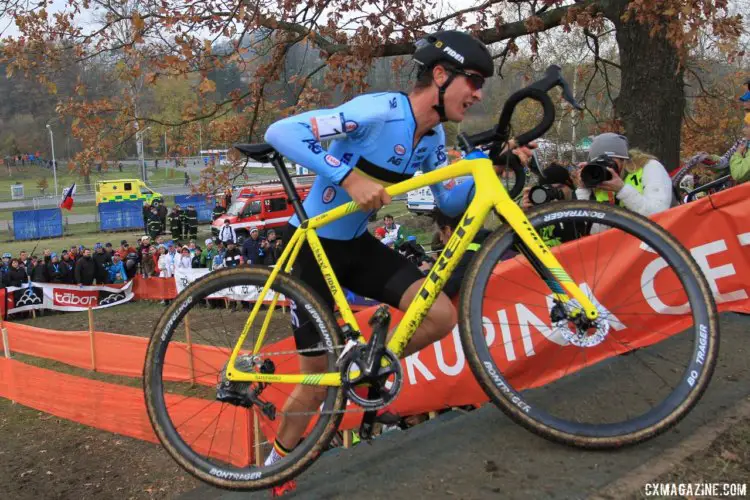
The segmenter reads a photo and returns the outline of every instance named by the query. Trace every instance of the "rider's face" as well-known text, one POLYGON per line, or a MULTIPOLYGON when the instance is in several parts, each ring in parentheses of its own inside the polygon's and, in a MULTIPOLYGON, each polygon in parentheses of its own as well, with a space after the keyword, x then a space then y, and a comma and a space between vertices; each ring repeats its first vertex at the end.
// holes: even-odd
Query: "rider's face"
MULTIPOLYGON (((472 105, 481 100, 483 96, 481 88, 477 88, 476 83, 469 77, 463 74, 457 73, 446 90, 444 98, 445 112, 447 119, 454 122, 461 122, 465 117, 466 112, 472 105)), ((438 72, 436 76, 436 81, 439 85, 445 82, 449 75, 441 66, 437 66, 438 72)), ((466 70, 466 73, 479 75, 478 71, 466 70)))

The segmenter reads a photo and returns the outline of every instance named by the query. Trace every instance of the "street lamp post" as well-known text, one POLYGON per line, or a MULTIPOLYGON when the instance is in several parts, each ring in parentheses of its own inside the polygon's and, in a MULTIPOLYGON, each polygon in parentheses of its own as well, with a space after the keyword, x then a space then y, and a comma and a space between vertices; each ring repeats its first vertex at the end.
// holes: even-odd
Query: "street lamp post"
POLYGON ((56 163, 54 145, 54 138, 53 133, 51 127, 47 122, 46 127, 48 130, 50 137, 51 145, 53 174, 54 180, 55 196, 58 197, 58 186, 56 170, 56 163))
POLYGON ((143 133, 150 129, 152 127, 148 127, 144 129, 137 132, 138 137, 137 142, 137 147, 142 169, 142 179, 145 183, 147 180, 147 173, 145 159, 144 154, 143 137, 143 133))

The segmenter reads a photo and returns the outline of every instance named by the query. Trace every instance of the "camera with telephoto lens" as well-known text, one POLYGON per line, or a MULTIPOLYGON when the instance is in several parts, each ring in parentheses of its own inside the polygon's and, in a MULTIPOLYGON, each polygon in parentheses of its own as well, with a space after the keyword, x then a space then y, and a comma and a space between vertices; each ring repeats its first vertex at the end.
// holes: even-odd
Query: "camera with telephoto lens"
POLYGON ((615 160, 606 155, 602 155, 584 165, 581 171, 581 180, 586 188, 593 188, 604 182, 612 179, 612 175, 607 168, 611 168, 616 171, 618 167, 615 160))
POLYGON ((529 199, 532 204, 539 205, 556 200, 562 200, 566 199, 562 190, 553 186, 545 185, 539 185, 532 188, 529 192, 529 199))

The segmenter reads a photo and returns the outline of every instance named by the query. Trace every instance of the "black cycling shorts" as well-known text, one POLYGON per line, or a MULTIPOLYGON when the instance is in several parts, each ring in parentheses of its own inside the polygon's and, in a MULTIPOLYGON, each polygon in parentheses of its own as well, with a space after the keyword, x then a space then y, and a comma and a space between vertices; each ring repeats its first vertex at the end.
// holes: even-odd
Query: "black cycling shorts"
MULTIPOLYGON (((421 271, 398 252, 386 246, 366 231, 363 235, 351 240, 339 240, 320 238, 322 245, 341 286, 363 297, 370 298, 397 308, 403 295, 412 284, 425 277, 421 271)), ((304 244, 293 266, 292 274, 300 279, 317 293, 326 305, 332 310, 334 306, 334 301, 312 252, 309 245, 304 244)), ((297 349, 310 349, 319 345, 321 340, 308 314, 302 309, 292 305, 296 315, 294 332, 297 349)), ((301 352, 302 355, 312 356, 321 355, 322 351, 301 352)), ((286 234, 291 234, 296 229, 291 226, 286 234)))

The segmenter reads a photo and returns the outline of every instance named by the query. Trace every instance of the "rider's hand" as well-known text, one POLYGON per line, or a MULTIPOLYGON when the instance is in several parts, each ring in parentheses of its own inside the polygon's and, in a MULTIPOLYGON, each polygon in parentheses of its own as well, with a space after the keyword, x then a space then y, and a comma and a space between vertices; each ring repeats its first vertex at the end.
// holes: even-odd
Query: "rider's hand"
POLYGON ((738 153, 742 156, 744 156, 748 150, 747 143, 746 141, 743 145, 738 148, 737 153, 738 153))
POLYGON ((529 196, 529 195, 531 188, 531 187, 526 186, 528 187, 524 187, 522 191, 522 195, 521 208, 526 209, 524 210, 529 209, 533 207, 534 206, 531 202, 529 196))
POLYGON ((605 191, 609 191, 617 193, 625 186, 623 181, 616 171, 609 167, 606 169, 612 174, 612 179, 601 183, 596 187, 605 191))
POLYGON ((361 209, 365 211, 377 210, 391 202, 391 197, 382 185, 363 176, 353 170, 344 180, 341 185, 346 192, 361 209))

